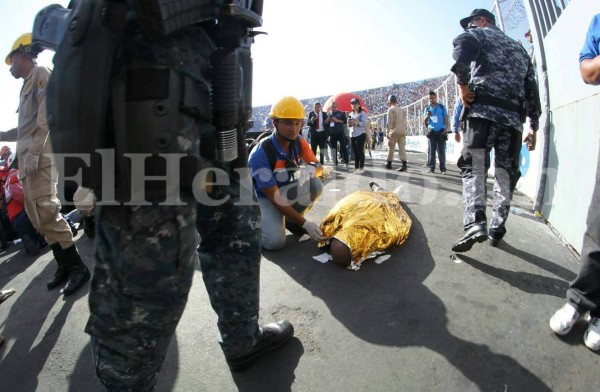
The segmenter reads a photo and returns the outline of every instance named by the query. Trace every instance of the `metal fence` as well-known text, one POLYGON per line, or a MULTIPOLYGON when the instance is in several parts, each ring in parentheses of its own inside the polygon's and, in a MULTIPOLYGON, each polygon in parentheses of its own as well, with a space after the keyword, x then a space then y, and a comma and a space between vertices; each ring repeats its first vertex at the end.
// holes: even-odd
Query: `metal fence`
MULTIPOLYGON (((407 136, 413 136, 424 135, 426 131, 423 122, 425 109, 429 103, 429 96, 427 95, 422 97, 418 100, 406 106, 402 107, 406 113, 407 123, 407 136)), ((445 105, 450 115, 453 113, 456 102, 456 98, 458 94, 455 74, 450 74, 441 85, 434 89, 438 99, 438 103, 445 105)), ((387 114, 378 115, 370 117, 371 123, 377 123, 377 127, 385 128, 387 121, 387 114)))

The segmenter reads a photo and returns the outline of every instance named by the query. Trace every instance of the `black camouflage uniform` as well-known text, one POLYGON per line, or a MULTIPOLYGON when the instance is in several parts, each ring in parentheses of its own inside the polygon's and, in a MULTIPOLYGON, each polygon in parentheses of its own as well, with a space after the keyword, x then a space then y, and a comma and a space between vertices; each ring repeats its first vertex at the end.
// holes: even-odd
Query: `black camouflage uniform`
POLYGON ((498 240, 506 233, 505 224, 509 213, 512 196, 517 182, 520 177, 519 162, 522 141, 523 121, 519 112, 523 102, 527 105, 531 128, 537 131, 540 112, 538 87, 528 54, 521 45, 506 35, 493 24, 487 27, 468 27, 466 31, 455 38, 453 56, 456 62, 450 70, 457 75, 457 84, 466 85, 477 95, 470 107, 464 137, 464 146, 459 160, 463 181, 464 213, 463 223, 465 230, 477 224, 486 225, 486 186, 487 172, 490 166, 490 152, 493 147, 495 151, 494 159, 495 173, 493 212, 488 234, 498 240))

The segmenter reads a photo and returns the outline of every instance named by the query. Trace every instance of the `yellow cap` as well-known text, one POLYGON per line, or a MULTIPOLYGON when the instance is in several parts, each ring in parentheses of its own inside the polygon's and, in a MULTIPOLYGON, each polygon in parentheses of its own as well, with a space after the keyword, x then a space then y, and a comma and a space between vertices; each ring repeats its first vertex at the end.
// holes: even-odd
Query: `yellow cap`
POLYGON ((31 46, 32 42, 32 34, 30 33, 26 33, 17 38, 17 39, 12 46, 12 47, 9 53, 6 57, 5 61, 7 65, 11 65, 12 61, 11 62, 11 57, 14 53, 17 50, 22 46, 27 48, 31 46))
POLYGON ((269 116, 276 118, 285 119, 305 119, 305 113, 304 108, 301 102, 297 99, 291 96, 287 96, 282 98, 273 105, 270 111, 269 116))

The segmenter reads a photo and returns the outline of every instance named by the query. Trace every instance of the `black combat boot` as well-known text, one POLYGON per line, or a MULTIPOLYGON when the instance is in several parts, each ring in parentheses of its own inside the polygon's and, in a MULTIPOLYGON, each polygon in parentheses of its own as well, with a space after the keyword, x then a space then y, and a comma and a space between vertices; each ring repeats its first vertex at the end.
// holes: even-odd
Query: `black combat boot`
POLYGON ((70 247, 62 250, 66 265, 68 269, 68 278, 67 283, 61 291, 65 296, 71 295, 79 289, 84 283, 90 279, 90 273, 88 269, 82 261, 75 244, 70 247))
POLYGON ((56 271, 52 280, 47 283, 47 288, 50 289, 57 287, 67 280, 69 276, 69 273, 64 260, 63 251, 59 242, 54 244, 50 245, 55 259, 58 265, 58 269, 56 271))
POLYGON ((285 320, 261 326, 262 332, 260 337, 253 348, 243 355, 233 358, 226 357, 226 361, 232 371, 237 371, 242 370, 252 365, 261 357, 268 353, 278 349, 287 343, 292 338, 294 331, 292 324, 285 320))
POLYGON ((452 245, 452 251, 457 252, 466 252, 470 250, 475 243, 480 243, 486 240, 488 235, 485 223, 477 223, 465 231, 465 235, 452 245))
POLYGON ((402 172, 403 172, 407 171, 407 161, 404 160, 403 159, 401 168, 397 169, 397 171, 402 172))
POLYGON ((385 164, 386 169, 392 169, 392 163, 391 161, 387 161, 386 166, 385 164))

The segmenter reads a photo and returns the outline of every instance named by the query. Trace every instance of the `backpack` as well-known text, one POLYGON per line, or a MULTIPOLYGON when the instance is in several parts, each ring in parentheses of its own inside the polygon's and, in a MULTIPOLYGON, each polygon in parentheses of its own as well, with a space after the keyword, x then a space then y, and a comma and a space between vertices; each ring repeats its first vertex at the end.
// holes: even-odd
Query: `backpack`
MULTIPOLYGON (((274 170, 277 159, 277 151, 270 137, 273 131, 265 131, 259 135, 256 139, 252 140, 248 145, 248 155, 259 145, 261 145, 265 152, 269 163, 270 168, 274 170)), ((297 147, 298 151, 301 151, 301 146, 299 136, 294 140, 292 148, 297 147)))

